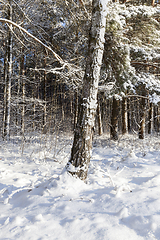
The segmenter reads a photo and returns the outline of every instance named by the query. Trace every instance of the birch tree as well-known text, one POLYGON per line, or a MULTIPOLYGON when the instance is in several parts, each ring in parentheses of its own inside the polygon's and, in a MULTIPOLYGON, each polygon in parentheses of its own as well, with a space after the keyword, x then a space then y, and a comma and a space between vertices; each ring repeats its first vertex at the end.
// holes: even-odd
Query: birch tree
POLYGON ((91 156, 92 150, 92 137, 93 133, 95 116, 97 105, 97 99, 98 85, 100 76, 100 72, 102 61, 103 54, 104 50, 104 39, 106 23, 107 5, 107 0, 92 0, 92 14, 91 25, 89 35, 88 52, 88 56, 86 62, 86 66, 85 73, 83 81, 83 86, 81 100, 79 106, 78 119, 74 134, 74 139, 72 148, 71 153, 71 157, 67 165, 67 168, 70 173, 79 177, 80 179, 85 180, 87 176, 88 168, 91 156))
MULTIPOLYGON (((3 137, 6 137, 8 141, 9 137, 10 131, 10 118, 11 100, 11 87, 12 69, 12 26, 10 23, 8 26, 7 47, 6 49, 7 53, 7 62, 5 72, 6 70, 6 75, 4 93, 4 102, 5 100, 4 108, 5 106, 3 121, 4 121, 3 128, 4 126, 3 133, 4 133, 3 137)), ((8 3, 8 19, 11 20, 12 20, 12 0, 9 0, 8 3)))
POLYGON ((122 134, 124 134, 128 133, 128 128, 127 113, 127 98, 123 97, 122 100, 122 134))

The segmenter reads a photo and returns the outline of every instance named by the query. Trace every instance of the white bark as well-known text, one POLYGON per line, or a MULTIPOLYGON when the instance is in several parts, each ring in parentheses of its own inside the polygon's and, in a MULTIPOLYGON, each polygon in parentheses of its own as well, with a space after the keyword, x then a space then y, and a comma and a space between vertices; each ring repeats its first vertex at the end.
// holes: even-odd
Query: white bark
POLYGON ((86 64, 86 68, 83 85, 81 105, 79 106, 78 119, 77 125, 75 130, 73 146, 72 147, 71 158, 68 164, 67 163, 67 168, 70 173, 75 174, 82 179, 84 179, 87 177, 88 167, 90 160, 92 152, 92 139, 95 117, 96 110, 97 106, 97 99, 98 85, 100 76, 100 72, 102 61, 104 46, 105 38, 104 40, 106 22, 107 8, 107 0, 93 0, 92 5, 92 19, 90 32, 89 39, 89 44, 88 55, 86 64))
POLYGON ((122 100, 122 134, 124 134, 128 133, 128 120, 127 115, 128 117, 127 112, 127 98, 124 97, 122 100))
MULTIPOLYGON (((5 127, 5 135, 7 140, 9 140, 10 130, 10 118, 11 100, 11 88, 12 70, 12 24, 9 24, 8 27, 8 31, 7 48, 7 72, 6 89, 6 110, 5 127)), ((12 19, 12 1, 10 0, 8 1, 9 5, 8 8, 9 8, 8 12, 8 16, 10 20, 7 21, 13 20, 12 19)))

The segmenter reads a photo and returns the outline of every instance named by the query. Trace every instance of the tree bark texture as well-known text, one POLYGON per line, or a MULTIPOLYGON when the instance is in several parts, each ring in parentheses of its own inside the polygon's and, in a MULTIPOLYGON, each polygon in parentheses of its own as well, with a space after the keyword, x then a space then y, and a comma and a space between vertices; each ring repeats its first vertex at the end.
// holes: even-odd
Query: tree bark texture
POLYGON ((69 163, 67 164, 67 168, 70 173, 79 177, 80 179, 85 180, 87 176, 88 168, 92 152, 92 138, 94 126, 96 109, 97 109, 97 96, 100 73, 104 48, 104 40, 106 21, 106 2, 101 0, 92 0, 92 15, 91 26, 89 34, 88 54, 86 64, 86 68, 84 77, 83 82, 83 86, 81 98, 80 103, 79 101, 78 119, 75 131, 74 132, 74 139, 72 148, 71 153, 71 157, 69 163))
POLYGON ((100 101, 98 98, 97 109, 97 114, 98 128, 98 132, 99 136, 103 134, 103 130, 102 123, 101 110, 100 101))
POLYGON ((146 97, 145 99, 146 93, 145 87, 142 83, 140 87, 139 86, 139 91, 140 91, 142 96, 145 96, 141 98, 140 99, 140 120, 139 135, 139 139, 144 139, 145 135, 145 123, 146 109, 145 110, 146 102, 146 97))
POLYGON ((24 67, 25 69, 24 64, 24 49, 23 47, 21 51, 21 55, 20 70, 20 74, 22 85, 22 99, 23 105, 22 103, 21 118, 21 129, 23 138, 24 138, 25 126, 25 120, 24 122, 25 116, 25 103, 24 105, 25 101, 25 71, 24 67))
POLYGON ((5 138, 6 134, 6 101, 7 103, 6 98, 6 94, 7 88, 6 90, 7 84, 6 86, 7 72, 7 51, 6 46, 6 42, 4 39, 4 47, 5 51, 4 58, 4 71, 3 69, 4 77, 3 79, 4 83, 3 94, 4 98, 3 105, 3 126, 2 133, 3 139, 5 138))
MULTIPOLYGON (((47 91, 46 93, 47 82, 47 78, 46 71, 45 69, 43 75, 43 98, 45 102, 44 105, 43 120, 43 129, 46 125, 47 121, 47 110, 46 99, 47 91)), ((46 56, 44 59, 44 69, 46 68, 46 56)))
POLYGON ((142 106, 140 114, 141 117, 140 122, 139 135, 139 139, 144 139, 145 135, 145 110, 144 112, 145 104, 145 99, 142 99, 141 102, 141 108, 142 106))
POLYGON ((127 110, 128 108, 127 115, 127 120, 128 132, 131 132, 131 100, 129 97, 127 100, 127 110))
POLYGON ((148 134, 152 134, 153 130, 153 104, 151 101, 149 104, 149 115, 148 113, 149 117, 148 115, 149 120, 147 121, 149 121, 148 126, 148 134))
POLYGON ((110 129, 111 139, 116 140, 118 140, 118 122, 119 106, 119 100, 118 100, 114 97, 113 96, 112 110, 111 121, 111 125, 110 129))
POLYGON ((154 106, 154 115, 153 113, 154 117, 154 128, 157 133, 159 133, 160 129, 160 115, 159 106, 154 106))
POLYGON ((122 134, 124 134, 128 133, 128 126, 127 111, 127 98, 123 97, 122 102, 122 134))
MULTIPOLYGON (((6 93, 5 101, 6 99, 5 108, 6 108, 4 111, 5 115, 4 120, 4 139, 5 137, 8 141, 9 140, 10 130, 10 117, 11 99, 11 87, 12 69, 12 26, 13 25, 9 24, 8 29, 7 46, 6 50, 7 52, 7 57, 6 74, 6 80, 5 85, 6 83, 5 89, 6 93)), ((12 20, 12 1, 10 0, 8 2, 8 19, 11 20, 12 20)))
POLYGON ((74 114, 74 130, 76 127, 78 116, 78 90, 76 90, 75 95, 75 101, 74 114))

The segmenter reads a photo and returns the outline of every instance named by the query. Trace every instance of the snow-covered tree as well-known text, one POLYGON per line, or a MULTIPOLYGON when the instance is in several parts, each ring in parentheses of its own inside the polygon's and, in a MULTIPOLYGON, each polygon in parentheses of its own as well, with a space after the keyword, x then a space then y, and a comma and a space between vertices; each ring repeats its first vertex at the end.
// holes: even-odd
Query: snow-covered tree
MULTIPOLYGON (((159 61, 159 24, 158 16, 159 8, 153 8, 151 4, 139 5, 139 3, 134 3, 137 5, 132 5, 132 2, 125 4, 113 3, 110 5, 110 9, 107 20, 107 27, 105 37, 106 38, 103 69, 100 84, 100 89, 104 91, 109 98, 114 96, 114 101, 123 99, 122 104, 122 109, 127 109, 123 105, 127 99, 130 95, 134 96, 139 95, 139 103, 145 99, 145 108, 143 108, 142 112, 146 111, 147 107, 147 96, 151 101, 158 102, 159 88, 159 69, 158 65, 159 61), (140 91, 140 85, 145 84, 146 93, 140 91), (107 86, 112 86, 108 91, 107 86)), ((145 118, 141 116, 143 120, 141 119, 139 124, 140 130, 142 125, 145 126, 144 121, 145 118)), ((127 117, 126 111, 123 110, 122 124, 127 117)), ((112 120, 111 127, 111 134, 116 131, 112 131, 117 126, 112 126, 115 121, 112 120)), ((127 128, 127 124, 122 127, 122 131, 127 128)), ((142 109, 141 105, 140 109, 142 109)))
POLYGON ((106 23, 107 5, 107 1, 99 0, 92 0, 92 12, 91 27, 89 33, 88 54, 86 64, 86 68, 84 77, 83 82, 83 86, 81 100, 79 106, 78 119, 74 134, 74 139, 72 148, 70 161, 67 165, 67 170, 72 174, 77 176, 82 180, 86 179, 92 150, 92 140, 94 125, 95 116, 97 105, 97 101, 98 85, 100 76, 100 72, 102 61, 103 54, 104 50, 104 39, 106 23))

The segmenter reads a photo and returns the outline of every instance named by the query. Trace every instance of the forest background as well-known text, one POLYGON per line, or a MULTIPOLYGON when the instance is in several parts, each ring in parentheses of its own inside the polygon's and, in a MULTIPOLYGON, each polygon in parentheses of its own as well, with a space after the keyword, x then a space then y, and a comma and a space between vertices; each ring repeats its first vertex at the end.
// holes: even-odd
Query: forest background
POLYGON ((160 122, 160 84, 159 77, 160 55, 160 28, 159 24, 160 9, 159 1, 138 1, 74 0, 31 0, 27 1, 15 0, 1 0, 0 5, 0 143, 0 239, 41 239, 62 240, 82 239, 95 240, 99 239, 118 240, 132 239, 137 240, 144 240, 160 239, 160 198, 159 194, 160 174, 160 141, 159 136, 160 122), (102 2, 106 10, 102 11, 102 2))
MULTIPOLYGON (((67 0, 63 1, 23 1, 5 0, 0 3, 0 70, 0 103, 1 107, 0 116, 0 123, 1 135, 4 140, 9 140, 11 136, 21 136, 22 141, 25 141, 25 136, 34 132, 44 134, 63 132, 73 132, 77 123, 79 99, 80 100, 87 55, 87 50, 92 9, 92 1, 67 0)), ((94 132, 100 135, 104 132, 109 132, 112 139, 118 140, 119 134, 132 133, 137 133, 140 139, 145 138, 145 133, 159 132, 159 105, 160 83, 159 79, 160 47, 159 43, 160 35, 159 17, 160 11, 158 1, 134 1, 109 2, 106 23, 104 50, 98 92, 98 101, 94 132)))

